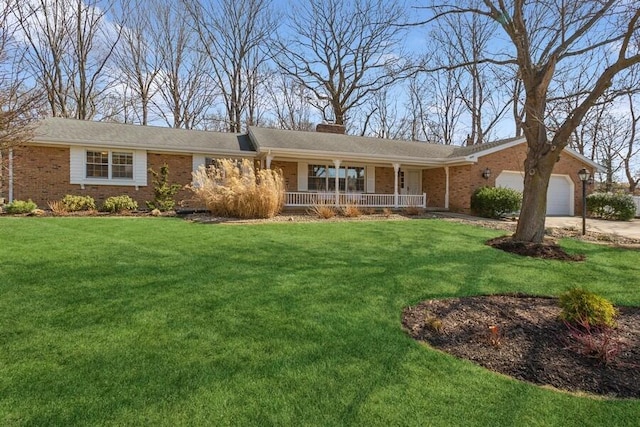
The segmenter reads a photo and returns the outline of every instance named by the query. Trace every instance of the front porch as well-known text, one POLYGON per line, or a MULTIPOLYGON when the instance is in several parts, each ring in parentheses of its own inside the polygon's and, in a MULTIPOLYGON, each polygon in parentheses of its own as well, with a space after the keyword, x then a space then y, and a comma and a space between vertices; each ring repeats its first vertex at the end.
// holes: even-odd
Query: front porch
POLYGON ((426 193, 420 194, 383 194, 361 193, 327 192, 285 192, 285 207, 307 207, 317 205, 333 205, 337 207, 343 207, 349 205, 355 205, 360 207, 383 208, 394 208, 417 207, 426 208, 427 204, 427 197, 426 193))

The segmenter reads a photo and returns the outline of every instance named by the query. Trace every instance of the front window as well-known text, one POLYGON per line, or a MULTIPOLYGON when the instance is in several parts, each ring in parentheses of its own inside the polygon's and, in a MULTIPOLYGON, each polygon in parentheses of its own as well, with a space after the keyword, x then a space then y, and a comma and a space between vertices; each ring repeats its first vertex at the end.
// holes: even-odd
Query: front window
POLYGON ((86 178, 115 179, 133 179, 133 153, 129 152, 92 151, 91 151, 86 151, 86 178))
POLYGON ((365 167, 345 166, 337 169, 332 165, 309 165, 308 172, 308 191, 335 191, 336 173, 338 178, 339 191, 346 192, 364 192, 365 188, 365 167))

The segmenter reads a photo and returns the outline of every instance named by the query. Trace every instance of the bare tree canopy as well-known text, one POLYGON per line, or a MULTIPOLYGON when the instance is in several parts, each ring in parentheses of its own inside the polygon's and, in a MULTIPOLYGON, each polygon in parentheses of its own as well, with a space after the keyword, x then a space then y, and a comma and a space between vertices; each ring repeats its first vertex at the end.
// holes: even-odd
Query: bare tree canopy
POLYGON ((378 0, 329 0, 322 2, 306 0, 291 6, 286 35, 274 43, 276 47, 275 59, 282 71, 295 79, 314 94, 313 106, 322 112, 323 118, 344 126, 351 110, 361 105, 369 96, 405 76, 408 67, 400 49, 400 40, 404 30, 398 25, 404 22, 405 9, 401 3, 378 0))
MULTIPOLYGON (((514 239, 538 242, 543 240, 547 189, 552 170, 562 150, 569 142, 572 134, 589 110, 605 92, 626 92, 623 77, 626 71, 640 63, 640 8, 636 3, 611 0, 564 2, 542 0, 534 2, 493 0, 433 3, 430 9, 433 13, 432 20, 438 20, 451 15, 468 14, 499 23, 502 30, 495 51, 473 61, 515 65, 524 88, 524 117, 522 129, 528 145, 522 210, 514 239), (549 102, 554 91, 558 89, 557 82, 577 69, 583 70, 587 76, 580 87, 575 88, 574 93, 565 95, 578 97, 577 103, 561 118, 556 118, 558 126, 549 126, 549 102)), ((450 67, 468 66, 468 62, 450 65, 450 67)))
POLYGON ((30 1, 16 1, 12 8, 12 12, 21 29, 21 36, 26 42, 29 48, 24 57, 24 65, 30 68, 32 76, 46 92, 51 115, 89 120, 94 117, 107 87, 105 69, 119 39, 120 35, 119 28, 109 25, 107 16, 112 6, 111 2, 103 2, 83 0, 34 0, 30 1))
POLYGON ((191 18, 200 41, 200 48, 205 52, 210 63, 215 81, 222 96, 227 114, 229 132, 240 132, 247 125, 256 124, 259 99, 257 91, 262 82, 261 69, 268 59, 266 42, 276 28, 276 21, 272 11, 270 1, 258 0, 218 0, 214 1, 182 0, 191 18))

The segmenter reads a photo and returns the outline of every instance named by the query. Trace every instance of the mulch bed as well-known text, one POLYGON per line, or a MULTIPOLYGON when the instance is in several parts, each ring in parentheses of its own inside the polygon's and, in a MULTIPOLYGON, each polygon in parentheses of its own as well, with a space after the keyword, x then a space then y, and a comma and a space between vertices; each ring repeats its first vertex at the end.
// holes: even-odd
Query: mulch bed
POLYGON ((494 295, 425 301, 413 307, 406 308, 403 313, 403 326, 413 338, 458 357, 466 359, 492 370, 524 381, 574 392, 583 392, 621 398, 640 398, 640 308, 619 307, 618 326, 615 330, 615 338, 621 350, 613 361, 607 364, 592 356, 576 351, 583 348, 571 340, 568 328, 559 318, 560 311, 556 299, 516 295, 494 295))
POLYGON ((572 255, 567 253, 552 240, 547 240, 542 243, 537 243, 517 241, 507 235, 489 240, 486 244, 497 249, 520 255, 546 259, 551 259, 563 261, 583 261, 586 257, 580 254, 572 255))

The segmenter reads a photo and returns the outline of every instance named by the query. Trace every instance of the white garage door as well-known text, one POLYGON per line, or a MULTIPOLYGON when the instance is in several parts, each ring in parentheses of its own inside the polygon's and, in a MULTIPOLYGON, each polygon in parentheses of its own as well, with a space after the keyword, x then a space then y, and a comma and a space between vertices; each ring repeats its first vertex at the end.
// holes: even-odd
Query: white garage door
MULTIPOLYGON (((547 196, 547 215, 573 215, 573 184, 568 175, 552 175, 550 181, 547 196)), ((518 172, 511 172, 503 171, 496 179, 496 187, 502 187, 511 188, 521 192, 523 191, 524 182, 523 174, 518 172)))

